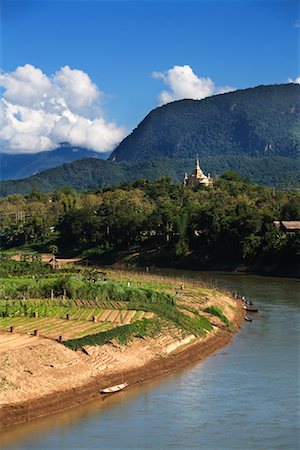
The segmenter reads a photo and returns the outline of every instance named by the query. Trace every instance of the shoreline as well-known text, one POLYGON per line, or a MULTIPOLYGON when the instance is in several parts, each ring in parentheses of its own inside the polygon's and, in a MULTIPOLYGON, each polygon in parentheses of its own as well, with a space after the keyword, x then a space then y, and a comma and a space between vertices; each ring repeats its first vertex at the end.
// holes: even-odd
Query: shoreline
MULTIPOLYGON (((100 389, 120 383, 120 371, 112 373, 104 373, 95 377, 87 383, 72 388, 54 392, 34 399, 12 404, 4 404, 0 409, 0 429, 6 428, 52 414, 58 413, 63 411, 100 398, 100 389)), ((128 389, 141 383, 145 383, 169 375, 185 368, 194 363, 199 362, 221 348, 229 344, 234 336, 238 331, 244 321, 244 311, 240 302, 237 299, 237 309, 234 316, 234 330, 227 330, 219 329, 211 336, 207 337, 204 341, 199 338, 189 344, 183 345, 166 356, 162 355, 139 366, 122 372, 122 376, 129 385, 128 389)))

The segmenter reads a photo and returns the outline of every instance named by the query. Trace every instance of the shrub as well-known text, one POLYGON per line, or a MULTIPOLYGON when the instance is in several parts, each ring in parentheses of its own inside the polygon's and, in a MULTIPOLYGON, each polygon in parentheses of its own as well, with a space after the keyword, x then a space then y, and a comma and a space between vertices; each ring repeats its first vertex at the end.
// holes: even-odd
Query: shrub
POLYGON ((159 333, 161 329, 161 324, 160 320, 156 319, 142 319, 142 320, 134 322, 133 323, 117 327, 107 331, 85 336, 81 338, 69 340, 64 342, 64 345, 74 350, 81 348, 82 346, 89 345, 95 346, 98 345, 103 345, 107 343, 113 339, 115 339, 122 344, 126 344, 134 337, 142 337, 149 336, 153 337, 159 333))
POLYGON ((222 312, 220 308, 216 306, 209 306, 211 307, 207 307, 204 311, 215 316, 220 318, 227 326, 231 326, 232 324, 228 319, 222 312))

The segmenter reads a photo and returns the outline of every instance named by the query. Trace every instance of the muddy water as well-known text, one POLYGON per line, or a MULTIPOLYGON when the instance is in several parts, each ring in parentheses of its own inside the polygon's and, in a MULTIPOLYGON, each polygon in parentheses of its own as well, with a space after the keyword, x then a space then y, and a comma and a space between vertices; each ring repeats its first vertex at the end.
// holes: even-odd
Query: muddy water
POLYGON ((247 322, 228 347, 219 351, 204 361, 172 376, 60 414, 23 425, 1 433, 0 449, 22 449, 39 450, 70 449, 141 450, 145 449, 162 450, 166 449, 243 450, 295 450, 300 448, 299 426, 300 422, 299 352, 300 344, 300 281, 293 279, 279 279, 237 274, 185 273, 185 275, 204 278, 210 285, 222 286, 253 298, 260 309, 260 313, 252 314, 253 322, 247 322))

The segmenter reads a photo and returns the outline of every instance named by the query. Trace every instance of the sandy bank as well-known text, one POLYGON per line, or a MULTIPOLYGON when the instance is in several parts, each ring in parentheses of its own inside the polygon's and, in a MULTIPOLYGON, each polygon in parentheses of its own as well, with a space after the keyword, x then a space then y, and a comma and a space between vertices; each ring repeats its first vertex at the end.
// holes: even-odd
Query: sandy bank
POLYGON ((114 342, 100 347, 87 347, 87 354, 80 351, 74 352, 54 341, 47 339, 30 337, 26 343, 21 336, 18 344, 11 343, 9 350, 0 350, 0 376, 6 385, 0 392, 0 428, 9 426, 70 408, 95 399, 100 396, 100 389, 125 381, 131 386, 170 374, 202 359, 229 343, 243 321, 244 315, 241 304, 230 298, 225 298, 231 307, 232 321, 234 325, 231 330, 219 324, 204 338, 196 338, 191 335, 185 335, 177 329, 172 327, 165 333, 157 338, 135 339, 127 346, 121 346, 114 342))

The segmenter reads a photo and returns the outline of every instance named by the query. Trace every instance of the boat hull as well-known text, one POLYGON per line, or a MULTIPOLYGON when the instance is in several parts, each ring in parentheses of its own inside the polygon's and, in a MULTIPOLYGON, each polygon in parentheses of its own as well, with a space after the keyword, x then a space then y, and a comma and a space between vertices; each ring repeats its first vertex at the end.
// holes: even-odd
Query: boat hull
POLYGON ((118 392, 124 389, 128 386, 128 383, 123 383, 121 384, 109 387, 106 388, 101 390, 101 393, 104 394, 110 394, 118 392))

